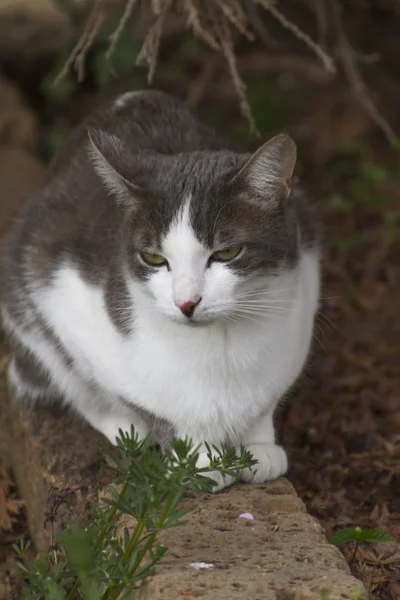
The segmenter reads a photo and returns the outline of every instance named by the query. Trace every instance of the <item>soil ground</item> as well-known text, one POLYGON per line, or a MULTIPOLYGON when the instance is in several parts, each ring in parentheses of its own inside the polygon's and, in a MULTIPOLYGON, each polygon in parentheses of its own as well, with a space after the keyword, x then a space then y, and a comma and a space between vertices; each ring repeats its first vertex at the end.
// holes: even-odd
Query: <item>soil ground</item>
MULTIPOLYGON (((291 457, 289 478, 311 513, 319 519, 328 534, 339 527, 354 526, 381 528, 400 540, 400 317, 400 188, 399 153, 391 150, 342 79, 320 85, 301 75, 294 57, 297 74, 290 71, 268 77, 268 83, 261 83, 255 65, 260 56, 260 49, 244 55, 242 66, 257 121, 264 137, 281 129, 291 132, 299 144, 300 174, 318 205, 324 231, 323 286, 321 308, 316 327, 314 349, 306 372, 278 416, 280 436, 291 457)), ((206 118, 237 137, 243 138, 245 129, 238 113, 236 99, 227 76, 223 75, 208 56, 201 58, 189 52, 183 61, 172 47, 161 66, 154 86, 187 98, 206 118)), ((36 109, 40 120, 42 155, 47 155, 63 131, 76 122, 94 101, 95 95, 90 82, 65 102, 44 97, 35 78, 23 80, 20 65, 7 64, 8 75, 16 79, 29 103, 36 109)), ((400 600, 400 546, 394 543, 361 547, 352 561, 352 549, 343 549, 354 574, 362 578, 373 599, 400 600)), ((374 92, 383 110, 392 118, 398 109, 398 82, 389 57, 374 80, 374 92), (392 99, 387 97, 387 80, 390 75, 394 90, 392 99)), ((23 520, 17 520, 13 530, 2 537, 0 548, 0 562, 9 555, 10 544, 24 532, 23 520)), ((394 43, 389 34, 379 42, 379 51, 388 58, 394 43)), ((143 86, 143 74, 139 71, 134 86, 143 86)), ((393 117, 393 125, 400 132, 400 123, 393 117)), ((40 65, 38 77, 48 68, 40 65)))

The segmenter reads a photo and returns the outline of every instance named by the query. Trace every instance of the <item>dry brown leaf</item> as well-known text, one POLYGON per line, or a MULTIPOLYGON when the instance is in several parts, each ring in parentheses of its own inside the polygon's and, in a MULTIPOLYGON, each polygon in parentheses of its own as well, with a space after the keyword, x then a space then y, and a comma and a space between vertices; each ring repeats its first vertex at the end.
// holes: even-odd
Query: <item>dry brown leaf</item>
POLYGON ((7 531, 11 531, 15 520, 15 517, 19 512, 24 503, 21 499, 17 498, 13 492, 11 492, 12 482, 6 467, 4 463, 0 461, 0 530, 7 531))

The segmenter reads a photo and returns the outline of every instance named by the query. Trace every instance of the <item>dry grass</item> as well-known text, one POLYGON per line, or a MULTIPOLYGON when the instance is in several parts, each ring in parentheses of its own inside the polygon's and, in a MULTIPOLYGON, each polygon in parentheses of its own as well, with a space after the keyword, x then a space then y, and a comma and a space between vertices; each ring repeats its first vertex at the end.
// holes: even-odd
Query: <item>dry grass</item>
POLYGON ((324 3, 317 0, 297 0, 314 14, 318 32, 317 42, 284 14, 284 0, 87 0, 87 14, 81 35, 72 53, 57 79, 64 77, 71 68, 75 70, 80 81, 84 79, 84 67, 87 54, 96 39, 102 25, 114 9, 123 9, 122 16, 117 27, 110 37, 108 50, 106 55, 111 69, 112 57, 122 32, 135 17, 136 11, 144 7, 151 13, 152 23, 144 37, 137 64, 148 64, 148 82, 152 82, 157 64, 160 44, 167 18, 172 14, 179 15, 183 30, 191 30, 194 36, 202 41, 212 49, 224 56, 239 100, 242 114, 249 122, 253 132, 256 130, 246 92, 246 86, 239 72, 234 45, 243 37, 251 41, 258 37, 265 41, 270 48, 275 41, 266 29, 262 19, 262 12, 270 14, 279 24, 307 46, 322 64, 327 73, 336 74, 337 63, 326 49, 326 39, 331 38, 330 47, 335 48, 338 62, 342 67, 352 89, 371 118, 381 129, 392 146, 397 147, 397 137, 387 121, 381 115, 371 99, 363 79, 359 65, 361 59, 347 38, 343 24, 343 3, 339 0, 328 0, 324 3))

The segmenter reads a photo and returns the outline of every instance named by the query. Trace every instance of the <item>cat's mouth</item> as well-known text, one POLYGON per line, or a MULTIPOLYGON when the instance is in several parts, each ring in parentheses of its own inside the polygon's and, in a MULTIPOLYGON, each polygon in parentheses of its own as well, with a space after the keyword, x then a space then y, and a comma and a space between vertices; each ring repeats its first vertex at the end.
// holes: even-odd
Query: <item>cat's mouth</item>
POLYGON ((198 320, 191 318, 184 321, 180 321, 180 323, 184 326, 186 326, 194 328, 198 328, 207 326, 211 324, 213 320, 209 319, 203 320, 198 320))
POLYGON ((185 327, 199 328, 208 326, 212 324, 215 320, 215 319, 204 317, 200 318, 200 319, 195 316, 189 318, 185 317, 185 319, 179 317, 175 315, 169 315, 169 319, 175 323, 185 327))

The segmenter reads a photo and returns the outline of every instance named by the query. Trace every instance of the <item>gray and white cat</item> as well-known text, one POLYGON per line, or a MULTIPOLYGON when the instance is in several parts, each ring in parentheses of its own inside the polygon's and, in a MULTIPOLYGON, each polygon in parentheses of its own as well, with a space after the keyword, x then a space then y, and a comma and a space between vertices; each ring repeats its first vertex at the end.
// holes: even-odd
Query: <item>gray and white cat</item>
MULTIPOLYGON (((4 326, 11 340, 13 357, 8 375, 18 397, 33 403, 58 398, 114 442, 119 429, 129 430, 132 422, 141 437, 151 433, 155 443, 166 449, 174 436, 190 436, 195 444, 246 445, 258 461, 257 470, 241 472, 243 481, 260 482, 278 477, 288 469, 285 451, 275 443, 273 413, 277 404, 298 377, 307 359, 319 297, 319 252, 315 216, 292 178, 296 157, 295 143, 285 134, 273 138, 252 155, 233 151, 232 146, 203 124, 178 100, 158 91, 142 91, 125 94, 104 109, 93 114, 73 132, 50 167, 47 182, 26 205, 6 242, 3 262, 2 313, 4 326)), ((215 475, 217 490, 233 482, 215 475)), ((199 457, 199 465, 209 464, 203 445, 199 457)))

